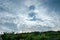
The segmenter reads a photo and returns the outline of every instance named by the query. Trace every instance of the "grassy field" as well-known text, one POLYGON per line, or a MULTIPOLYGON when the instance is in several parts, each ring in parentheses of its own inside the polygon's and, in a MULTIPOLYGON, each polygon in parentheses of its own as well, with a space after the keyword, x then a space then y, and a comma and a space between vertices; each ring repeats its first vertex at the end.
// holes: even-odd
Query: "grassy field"
POLYGON ((46 32, 37 32, 25 33, 20 33, 14 34, 14 32, 12 33, 5 33, 2 35, 1 36, 3 40, 60 40, 60 31, 55 32, 53 31, 48 31, 46 32))

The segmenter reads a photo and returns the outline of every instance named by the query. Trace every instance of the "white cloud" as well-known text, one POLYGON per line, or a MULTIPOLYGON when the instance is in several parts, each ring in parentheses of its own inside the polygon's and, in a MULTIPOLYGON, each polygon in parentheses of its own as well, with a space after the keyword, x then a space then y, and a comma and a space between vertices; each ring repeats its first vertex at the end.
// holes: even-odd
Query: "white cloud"
MULTIPOLYGON (((47 7, 44 6, 43 5, 42 6, 40 2, 37 1, 37 0, 34 0, 32 1, 32 0, 26 0, 21 2, 21 3, 15 3, 14 1, 9 1, 7 2, 7 0, 6 1, 2 1, 3 4, 1 4, 1 5, 6 11, 3 12, 2 11, 0 12, 0 20, 1 22, 0 23, 5 24, 5 23, 10 23, 16 25, 12 27, 11 29, 10 28, 12 25, 11 26, 8 26, 9 28, 6 27, 7 25, 6 26, 2 25, 3 27, 2 27, 3 29, 1 29, 0 31, 4 30, 3 31, 8 31, 11 30, 12 32, 13 28, 16 28, 16 32, 21 32, 24 31, 25 32, 25 31, 27 32, 30 31, 31 32, 31 31, 46 31, 46 30, 59 30, 60 29, 60 25, 59 24, 60 24, 60 16, 58 16, 55 11, 51 11, 51 12, 48 11, 47 7), (34 5, 36 7, 35 10, 33 11, 34 12, 36 13, 36 17, 37 19, 40 19, 35 21, 30 21, 31 18, 29 17, 29 15, 28 15, 31 11, 29 10, 29 7, 30 5, 34 5), (7 30, 5 30, 6 28, 7 30), (15 27, 15 26, 17 26, 15 27), (51 28, 49 29, 49 28, 51 28), (4 6, 5 5, 5 6, 4 6)), ((18 2, 18 1, 17 1, 18 2)), ((0 25, 1 25, 1 24, 0 25)), ((15 30, 15 29, 14 29, 15 30)))

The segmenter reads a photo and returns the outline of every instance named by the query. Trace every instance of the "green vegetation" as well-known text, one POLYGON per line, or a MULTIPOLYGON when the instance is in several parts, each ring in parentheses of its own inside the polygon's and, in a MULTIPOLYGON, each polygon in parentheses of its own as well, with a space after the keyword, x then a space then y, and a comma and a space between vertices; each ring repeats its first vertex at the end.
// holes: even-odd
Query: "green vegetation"
POLYGON ((35 32, 27 33, 23 33, 17 34, 19 33, 15 34, 13 33, 15 32, 11 33, 5 33, 2 35, 1 36, 3 40, 56 40, 54 39, 60 40, 60 31, 55 32, 53 31, 50 31, 46 32, 35 32))

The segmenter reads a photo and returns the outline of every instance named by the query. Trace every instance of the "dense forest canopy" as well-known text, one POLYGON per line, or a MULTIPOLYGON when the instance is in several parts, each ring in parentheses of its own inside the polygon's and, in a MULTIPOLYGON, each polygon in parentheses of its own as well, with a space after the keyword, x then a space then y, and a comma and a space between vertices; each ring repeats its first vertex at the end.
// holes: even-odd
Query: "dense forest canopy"
POLYGON ((14 34, 14 32, 12 33, 5 33, 1 35, 2 39, 5 40, 58 40, 59 39, 60 40, 60 31, 48 31, 46 32, 37 32, 25 33, 18 33, 14 34))

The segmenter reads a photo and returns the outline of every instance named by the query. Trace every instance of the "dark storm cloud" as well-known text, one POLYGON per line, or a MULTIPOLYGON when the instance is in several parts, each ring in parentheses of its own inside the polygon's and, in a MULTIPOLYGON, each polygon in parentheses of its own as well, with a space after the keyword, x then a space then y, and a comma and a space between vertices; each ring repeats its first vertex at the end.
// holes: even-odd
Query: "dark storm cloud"
POLYGON ((4 8, 0 6, 0 12, 2 11, 6 11, 5 10, 4 8))
POLYGON ((29 13, 30 18, 31 17, 34 17, 36 14, 33 12, 29 13))
POLYGON ((33 6, 32 4, 29 8, 29 10, 34 10, 35 8, 34 4, 33 6))
POLYGON ((49 11, 54 11, 59 12, 60 10, 60 0, 42 0, 42 5, 47 7, 49 11))

